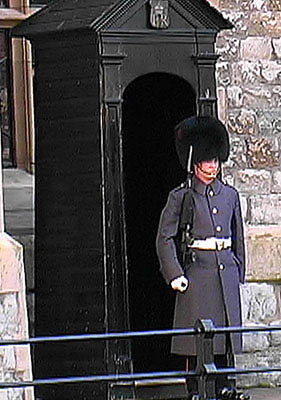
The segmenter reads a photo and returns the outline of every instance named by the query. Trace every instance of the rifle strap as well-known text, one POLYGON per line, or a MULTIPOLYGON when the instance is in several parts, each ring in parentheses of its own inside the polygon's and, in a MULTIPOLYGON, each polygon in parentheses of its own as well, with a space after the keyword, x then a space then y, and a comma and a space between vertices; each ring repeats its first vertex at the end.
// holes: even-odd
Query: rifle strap
POLYGON ((186 229, 188 225, 190 230, 190 227, 191 229, 193 223, 194 203, 193 192, 191 188, 188 188, 187 192, 185 194, 183 199, 181 212, 180 217, 179 229, 182 231, 186 229))

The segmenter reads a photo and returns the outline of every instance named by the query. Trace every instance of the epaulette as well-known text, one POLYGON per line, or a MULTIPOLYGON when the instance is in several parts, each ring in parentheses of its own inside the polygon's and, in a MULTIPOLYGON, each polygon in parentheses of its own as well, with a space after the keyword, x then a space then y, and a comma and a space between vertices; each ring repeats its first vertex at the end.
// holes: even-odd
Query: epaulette
POLYGON ((183 182, 181 185, 174 189, 175 193, 176 192, 185 188, 186 186, 186 182, 183 182))

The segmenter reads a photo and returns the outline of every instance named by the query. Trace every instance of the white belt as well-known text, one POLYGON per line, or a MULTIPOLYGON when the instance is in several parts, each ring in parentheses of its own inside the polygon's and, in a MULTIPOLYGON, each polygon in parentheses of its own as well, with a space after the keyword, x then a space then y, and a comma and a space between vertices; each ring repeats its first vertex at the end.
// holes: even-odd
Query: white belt
POLYGON ((187 247, 194 248, 204 250, 218 250, 218 251, 232 247, 231 246, 231 238, 220 238, 210 237, 203 240, 197 239, 199 240, 194 240, 194 242, 190 245, 187 247))

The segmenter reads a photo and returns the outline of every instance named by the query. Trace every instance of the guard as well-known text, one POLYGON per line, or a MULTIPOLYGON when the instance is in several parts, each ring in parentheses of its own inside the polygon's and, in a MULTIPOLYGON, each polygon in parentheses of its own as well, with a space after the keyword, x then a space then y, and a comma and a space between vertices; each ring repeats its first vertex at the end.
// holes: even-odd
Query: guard
MULTIPOLYGON (((182 121, 175 129, 176 148, 182 168, 187 169, 187 182, 170 192, 167 203, 161 215, 157 237, 157 252, 160 264, 160 270, 167 283, 177 292, 173 328, 188 328, 193 327, 197 319, 211 319, 215 326, 241 326, 241 306, 239 284, 244 283, 245 271, 245 251, 241 210, 238 192, 232 187, 225 184, 219 179, 220 165, 229 158, 229 138, 225 126, 214 117, 195 116, 182 121)), ((240 333, 224 335, 216 335, 214 342, 215 363, 219 367, 234 366, 234 354, 241 353, 242 343, 240 333)), ((196 369, 196 360, 195 337, 189 336, 177 336, 172 339, 172 353, 187 357, 188 370, 196 369)), ((226 377, 218 377, 216 384, 218 399, 247 399, 250 397, 234 389, 234 382, 226 377)), ((195 382, 191 380, 187 382, 191 397, 197 390, 195 382)))

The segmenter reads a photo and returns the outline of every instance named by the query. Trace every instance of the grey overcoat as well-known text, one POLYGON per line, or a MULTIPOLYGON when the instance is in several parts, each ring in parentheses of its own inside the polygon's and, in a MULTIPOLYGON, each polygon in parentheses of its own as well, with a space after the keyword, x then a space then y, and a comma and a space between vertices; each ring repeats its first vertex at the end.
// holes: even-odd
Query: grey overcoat
MULTIPOLYGON (((192 235, 195 239, 205 239, 209 237, 225 238, 232 237, 232 247, 221 251, 192 249, 192 260, 185 266, 181 265, 177 252, 176 242, 179 228, 179 220, 183 198, 187 189, 184 185, 171 191, 166 205, 162 212, 158 230, 156 247, 160 263, 160 270, 168 285, 174 279, 185 274, 189 281, 189 287, 185 293, 177 292, 174 317, 174 328, 184 328, 193 327, 197 319, 212 319, 215 326, 241 326, 241 309, 239 283, 244 283, 245 269, 245 256, 243 230, 239 197, 236 190, 217 179, 209 185, 205 185, 195 177, 192 184, 194 203, 194 211, 192 235)), ((172 353, 183 355, 195 355, 195 337, 187 336, 177 336, 172 338, 172 353)), ((226 341, 224 335, 216 335, 214 346, 215 354, 226 354, 226 341)), ((239 353, 241 349, 241 334, 231 334, 231 345, 233 353, 239 353)))

